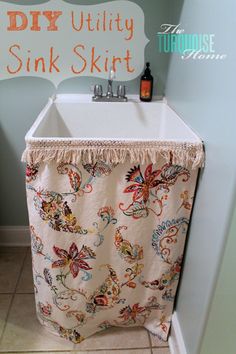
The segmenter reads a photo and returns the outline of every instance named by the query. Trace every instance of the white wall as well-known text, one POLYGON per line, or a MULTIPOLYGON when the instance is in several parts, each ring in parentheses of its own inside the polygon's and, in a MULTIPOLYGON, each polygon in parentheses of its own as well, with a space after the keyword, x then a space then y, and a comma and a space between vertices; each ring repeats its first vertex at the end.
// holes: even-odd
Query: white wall
POLYGON ((221 53, 226 53, 228 57, 225 61, 188 60, 184 61, 176 54, 172 55, 169 71, 166 94, 169 103, 177 112, 200 136, 204 140, 206 148, 206 165, 200 179, 187 248, 186 259, 176 309, 188 354, 199 354, 200 350, 203 332, 206 324, 212 296, 214 292, 220 264, 229 229, 232 212, 236 182, 236 117, 235 113, 236 97, 235 91, 236 81, 236 42, 234 38, 236 3, 232 0, 221 1, 209 0, 185 0, 180 19, 181 27, 185 29, 185 33, 215 33, 215 49, 221 53))
POLYGON ((229 354, 235 354, 236 350, 236 338, 235 334, 236 324, 236 308, 235 304, 236 296, 236 284, 235 279, 236 259, 235 255, 236 245, 236 206, 235 206, 233 219, 229 235, 217 284, 210 311, 210 313, 205 332, 203 340, 203 344, 201 350, 201 354, 220 354, 224 353, 229 354))

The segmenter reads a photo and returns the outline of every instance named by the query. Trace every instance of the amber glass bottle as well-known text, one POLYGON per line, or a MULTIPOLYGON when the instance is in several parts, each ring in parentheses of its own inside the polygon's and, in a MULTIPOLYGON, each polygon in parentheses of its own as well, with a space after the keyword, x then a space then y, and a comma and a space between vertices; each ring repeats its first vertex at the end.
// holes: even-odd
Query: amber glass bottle
POLYGON ((151 64, 147 62, 145 71, 141 78, 140 85, 140 100, 145 102, 149 102, 152 100, 153 90, 153 77, 151 74, 150 65, 151 64))

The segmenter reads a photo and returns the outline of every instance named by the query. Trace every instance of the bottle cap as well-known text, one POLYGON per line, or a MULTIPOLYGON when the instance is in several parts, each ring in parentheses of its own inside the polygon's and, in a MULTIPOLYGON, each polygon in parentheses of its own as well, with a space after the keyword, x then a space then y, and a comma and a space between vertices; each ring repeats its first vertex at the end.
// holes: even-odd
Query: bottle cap
POLYGON ((145 74, 147 75, 151 74, 150 65, 150 63, 148 62, 146 62, 145 74))

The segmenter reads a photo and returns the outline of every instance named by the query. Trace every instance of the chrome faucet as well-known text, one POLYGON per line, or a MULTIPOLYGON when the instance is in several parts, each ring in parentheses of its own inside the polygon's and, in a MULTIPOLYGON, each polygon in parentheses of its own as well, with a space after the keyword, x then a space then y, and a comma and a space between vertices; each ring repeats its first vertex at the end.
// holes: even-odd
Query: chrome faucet
POLYGON ((116 97, 113 93, 113 81, 115 77, 115 73, 113 69, 111 68, 110 67, 108 82, 107 91, 106 95, 103 95, 103 90, 102 85, 95 85, 94 88, 94 95, 91 99, 95 102, 127 102, 128 100, 126 96, 126 89, 124 85, 118 85, 117 89, 117 93, 116 97))

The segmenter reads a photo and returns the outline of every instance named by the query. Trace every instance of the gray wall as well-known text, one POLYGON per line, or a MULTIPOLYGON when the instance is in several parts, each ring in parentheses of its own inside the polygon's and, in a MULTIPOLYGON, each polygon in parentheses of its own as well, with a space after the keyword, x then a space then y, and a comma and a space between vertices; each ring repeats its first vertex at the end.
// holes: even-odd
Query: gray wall
POLYGON ((235 71, 236 43, 233 37, 233 32, 235 21, 236 3, 232 0, 223 1, 207 0, 185 0, 179 22, 187 33, 216 33, 216 51, 228 54, 228 59, 224 61, 184 61, 177 55, 172 56, 168 75, 167 88, 167 97, 169 103, 177 112, 200 136, 205 141, 206 151, 206 166, 200 178, 199 185, 190 232, 183 275, 177 302, 177 313, 188 354, 200 354, 202 336, 208 315, 209 307, 214 291, 220 263, 227 237, 234 203, 236 180, 236 141, 235 136, 236 128, 235 105, 235 71))
MULTIPOLYGON (((54 86, 47 80, 31 78, 20 78, 3 81, 0 81, 0 162, 1 166, 0 181, 0 190, 2 202, 0 208, 0 225, 28 225, 25 199, 24 178, 24 167, 20 162, 21 154, 24 148, 24 138, 25 134, 46 102, 49 96, 55 92, 54 86)), ((158 53, 156 41, 156 34, 162 23, 169 20, 170 8, 171 0, 150 0, 146 1, 136 0, 135 2, 143 8, 146 20, 145 29, 146 34, 150 41, 146 48, 145 56, 151 63, 152 69, 155 79, 155 94, 163 94, 167 76, 169 56, 158 53)), ((98 82, 105 83, 105 80, 98 80, 95 78, 77 78, 64 81, 59 87, 57 92, 62 93, 90 93, 90 85, 98 82)), ((129 93, 138 93, 139 89, 139 77, 137 79, 127 83, 129 93)), ((109 0, 87 0, 81 1, 75 0, 67 2, 78 4, 92 4, 105 2, 109 0)), ((14 0, 9 2, 23 5, 44 3, 45 1, 14 0)), ((178 17, 178 10, 176 14, 178 17)))

